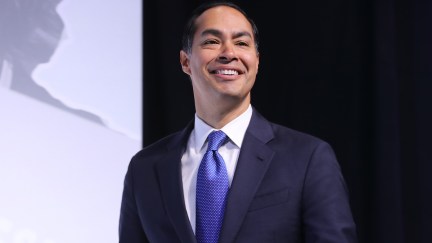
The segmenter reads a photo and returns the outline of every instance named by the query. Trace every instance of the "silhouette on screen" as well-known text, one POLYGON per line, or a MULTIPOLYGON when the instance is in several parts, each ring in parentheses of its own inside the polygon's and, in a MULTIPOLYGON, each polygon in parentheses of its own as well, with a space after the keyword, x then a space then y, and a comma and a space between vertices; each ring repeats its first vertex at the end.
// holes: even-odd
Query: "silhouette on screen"
POLYGON ((79 116, 100 124, 104 124, 101 118, 96 115, 86 111, 69 107, 62 102, 51 95, 47 90, 36 83, 32 77, 32 73, 36 67, 40 64, 49 62, 57 47, 60 42, 64 28, 64 24, 56 9, 61 0, 0 0, 0 85, 9 89, 79 116))

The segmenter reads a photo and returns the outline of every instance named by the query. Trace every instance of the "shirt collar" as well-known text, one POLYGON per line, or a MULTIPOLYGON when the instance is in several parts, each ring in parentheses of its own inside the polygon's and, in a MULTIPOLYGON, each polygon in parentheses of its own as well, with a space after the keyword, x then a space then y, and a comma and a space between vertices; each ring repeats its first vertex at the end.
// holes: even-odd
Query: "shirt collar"
MULTIPOLYGON (((244 136, 250 121, 252 114, 252 108, 250 104, 248 109, 239 116, 227 124, 223 127, 221 129, 237 147, 241 148, 244 136)), ((218 130, 208 125, 195 114, 194 128, 195 146, 196 151, 200 151, 203 148, 208 135, 213 131, 218 130)))

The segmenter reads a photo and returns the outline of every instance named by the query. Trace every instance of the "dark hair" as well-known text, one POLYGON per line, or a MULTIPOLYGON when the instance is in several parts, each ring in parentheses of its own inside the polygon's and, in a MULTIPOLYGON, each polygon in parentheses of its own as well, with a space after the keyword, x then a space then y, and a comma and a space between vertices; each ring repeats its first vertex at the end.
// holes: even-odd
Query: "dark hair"
POLYGON ((240 12, 248 21, 251 24, 253 32, 256 51, 258 52, 259 36, 257 27, 253 20, 249 18, 245 11, 235 4, 231 2, 227 1, 209 1, 204 3, 200 5, 194 10, 186 23, 183 33, 182 42, 182 50, 187 53, 191 53, 192 48, 193 38, 197 28, 196 23, 196 19, 204 12, 209 9, 219 6, 225 6, 233 8, 240 12))

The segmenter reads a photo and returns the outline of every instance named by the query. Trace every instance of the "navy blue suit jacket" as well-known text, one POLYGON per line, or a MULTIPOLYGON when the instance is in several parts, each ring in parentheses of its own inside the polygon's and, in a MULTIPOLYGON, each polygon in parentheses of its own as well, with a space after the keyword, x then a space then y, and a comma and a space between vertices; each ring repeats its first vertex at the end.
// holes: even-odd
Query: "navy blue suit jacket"
MULTIPOLYGON (((245 135, 233 181, 229 193, 220 239, 221 243, 243 242, 248 243, 284 242, 295 243, 349 243, 356 242, 356 229, 350 209, 347 189, 339 166, 331 147, 321 139, 269 122, 254 109, 250 124, 245 135)), ((143 149, 132 158, 125 178, 119 228, 120 243, 173 243, 177 242, 190 243, 196 242, 187 214, 184 201, 181 172, 181 158, 193 127, 193 122, 182 131, 171 135, 143 149)))

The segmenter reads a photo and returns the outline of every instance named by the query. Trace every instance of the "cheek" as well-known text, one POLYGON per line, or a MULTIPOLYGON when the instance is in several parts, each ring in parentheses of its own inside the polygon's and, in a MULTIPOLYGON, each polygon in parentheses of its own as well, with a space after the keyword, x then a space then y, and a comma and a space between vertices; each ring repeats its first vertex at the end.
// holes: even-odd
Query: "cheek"
POLYGON ((205 59, 201 56, 196 55, 191 61, 193 68, 198 69, 202 68, 203 65, 205 65, 205 59))
POLYGON ((258 67, 258 58, 254 55, 249 55, 244 58, 245 61, 249 67, 250 68, 252 68, 257 69, 258 67))
POLYGON ((200 68, 199 61, 198 63, 196 59, 194 59, 194 60, 190 62, 190 67, 192 76, 193 75, 197 75, 199 72, 200 68))
POLYGON ((201 57, 197 58, 196 58, 192 64, 191 69, 192 67, 192 72, 193 72, 196 74, 194 75, 205 76, 210 75, 206 72, 208 72, 208 65, 209 61, 208 60, 201 57))

